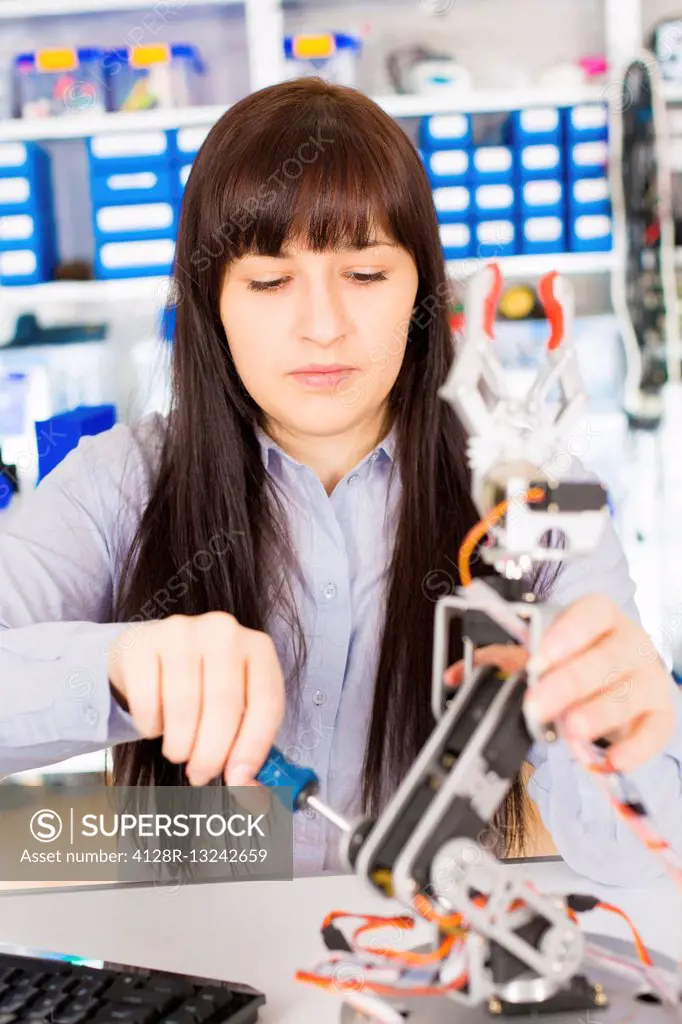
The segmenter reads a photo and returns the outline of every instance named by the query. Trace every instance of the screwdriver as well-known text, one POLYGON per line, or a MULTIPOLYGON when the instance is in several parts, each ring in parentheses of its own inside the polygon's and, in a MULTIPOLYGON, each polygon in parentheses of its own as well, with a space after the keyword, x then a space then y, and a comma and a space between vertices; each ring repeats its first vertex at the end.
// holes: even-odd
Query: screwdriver
POLYGON ((295 812, 309 807, 343 831, 350 832, 352 826, 345 818, 321 801, 317 795, 320 781, 312 769, 299 766, 287 759, 277 747, 273 747, 260 771, 256 776, 256 781, 268 787, 291 787, 293 792, 293 806, 295 812))

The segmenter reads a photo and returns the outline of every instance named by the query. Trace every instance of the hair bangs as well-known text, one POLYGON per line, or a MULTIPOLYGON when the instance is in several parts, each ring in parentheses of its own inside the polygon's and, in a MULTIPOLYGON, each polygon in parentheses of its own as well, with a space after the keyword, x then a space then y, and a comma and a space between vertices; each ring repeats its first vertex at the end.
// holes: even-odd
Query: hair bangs
POLYGON ((240 161, 241 173, 232 179, 232 188, 224 195, 222 219, 231 225, 230 243, 225 253, 227 263, 246 254, 277 256, 293 243, 317 252, 347 248, 366 248, 381 235, 407 244, 397 236, 400 219, 386 166, 382 168, 367 137, 349 131, 349 125, 338 121, 324 127, 320 120, 306 119, 293 134, 290 127, 278 145, 262 146, 254 139, 253 152, 240 161))

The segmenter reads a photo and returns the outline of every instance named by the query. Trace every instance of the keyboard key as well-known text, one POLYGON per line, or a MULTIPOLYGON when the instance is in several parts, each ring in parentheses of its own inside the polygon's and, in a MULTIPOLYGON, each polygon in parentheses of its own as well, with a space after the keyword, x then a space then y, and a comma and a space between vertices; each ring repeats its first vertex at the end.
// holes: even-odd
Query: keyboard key
POLYGON ((199 1000, 195 998, 186 1000, 178 1009, 182 1010, 191 1014, 194 1020, 200 1024, 213 1015, 216 1011, 216 1006, 205 1000, 199 1000))
POLYGON ((69 1000, 69 996, 63 993, 58 995, 51 994, 38 999, 31 1004, 30 1011, 30 1016, 38 1016, 43 1015, 48 1016, 60 1010, 69 1000))
POLYGON ((194 995, 195 987, 190 983, 180 978, 172 977, 156 977, 152 976, 148 982, 147 987, 156 991, 165 992, 171 995, 182 997, 194 995))
POLYGON ((84 1000, 73 1000, 63 1007, 56 1013, 52 1017, 53 1024, 78 1024, 102 1005, 97 999, 86 999, 84 1000))
POLYGON ((59 976, 42 986, 42 991, 46 994, 56 994, 69 991, 77 984, 77 980, 75 978, 66 976, 59 976))
POLYGON ((133 1005, 154 1007, 161 1014, 171 1003, 175 997, 169 993, 152 989, 142 988, 135 988, 129 985, 125 985, 115 982, 108 990, 105 995, 107 1001, 124 1003, 133 1005))
POLYGON ((75 999, 85 999, 99 995, 105 991, 111 985, 108 981, 89 979, 79 983, 77 987, 70 992, 71 997, 75 999))
POLYGON ((195 997, 198 1001, 209 1004, 216 1008, 221 1008, 227 1005, 232 999, 232 992, 227 988, 205 986, 199 989, 195 997))
POLYGON ((94 1021, 104 1024, 146 1024, 157 1016, 154 1007, 112 1003, 102 1008, 95 1017, 94 1021))
POLYGON ((197 1019, 190 1011, 180 1007, 165 1017, 163 1024, 197 1024, 197 1019))
POLYGON ((37 990, 31 990, 30 994, 24 991, 16 992, 4 997, 0 1003, 0 1013, 8 1012, 13 1013, 24 1008, 31 1000, 35 995, 37 990))

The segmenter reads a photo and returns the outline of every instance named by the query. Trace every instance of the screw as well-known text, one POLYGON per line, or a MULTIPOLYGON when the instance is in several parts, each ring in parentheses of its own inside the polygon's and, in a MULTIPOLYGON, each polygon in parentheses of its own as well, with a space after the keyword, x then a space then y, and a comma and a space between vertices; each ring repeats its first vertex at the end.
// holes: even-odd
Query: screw
POLYGON ((501 1002, 495 998, 491 998, 488 1003, 488 1009, 489 1013, 496 1015, 501 1015, 503 1008, 501 1002))

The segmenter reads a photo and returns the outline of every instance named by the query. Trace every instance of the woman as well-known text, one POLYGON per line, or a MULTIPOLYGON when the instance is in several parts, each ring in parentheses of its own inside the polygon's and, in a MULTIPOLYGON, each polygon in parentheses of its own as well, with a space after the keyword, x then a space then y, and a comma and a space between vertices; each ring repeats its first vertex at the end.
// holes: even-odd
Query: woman
MULTIPOLYGON (((430 187, 415 149, 399 126, 363 95, 307 79, 264 90, 238 103, 214 126, 194 164, 184 199, 176 256, 178 293, 171 414, 86 440, 45 480, 1 539, 3 716, 0 722, 0 771, 8 773, 113 744, 116 783, 251 783, 273 742, 321 776, 321 798, 348 815, 382 806, 432 729, 429 690, 434 605, 467 531, 478 517, 471 501, 463 431, 450 406, 437 396, 453 358, 446 308, 447 283, 430 187)), ((552 584, 552 599, 565 606, 598 586, 601 596, 577 602, 545 640, 546 673, 537 692, 539 719, 560 716, 590 737, 613 734, 615 763, 638 770, 655 807, 681 816, 679 700, 661 664, 636 654, 645 638, 636 622, 632 583, 612 529, 592 558, 565 564, 552 584), (602 680, 633 686, 627 700, 610 700, 602 680)), ((500 817, 510 849, 533 853, 532 797, 559 851, 576 870, 618 883, 658 873, 658 864, 625 832, 561 743, 535 752, 524 773, 500 817)), ((337 835, 317 817, 295 816, 296 873, 335 867, 337 835)))

